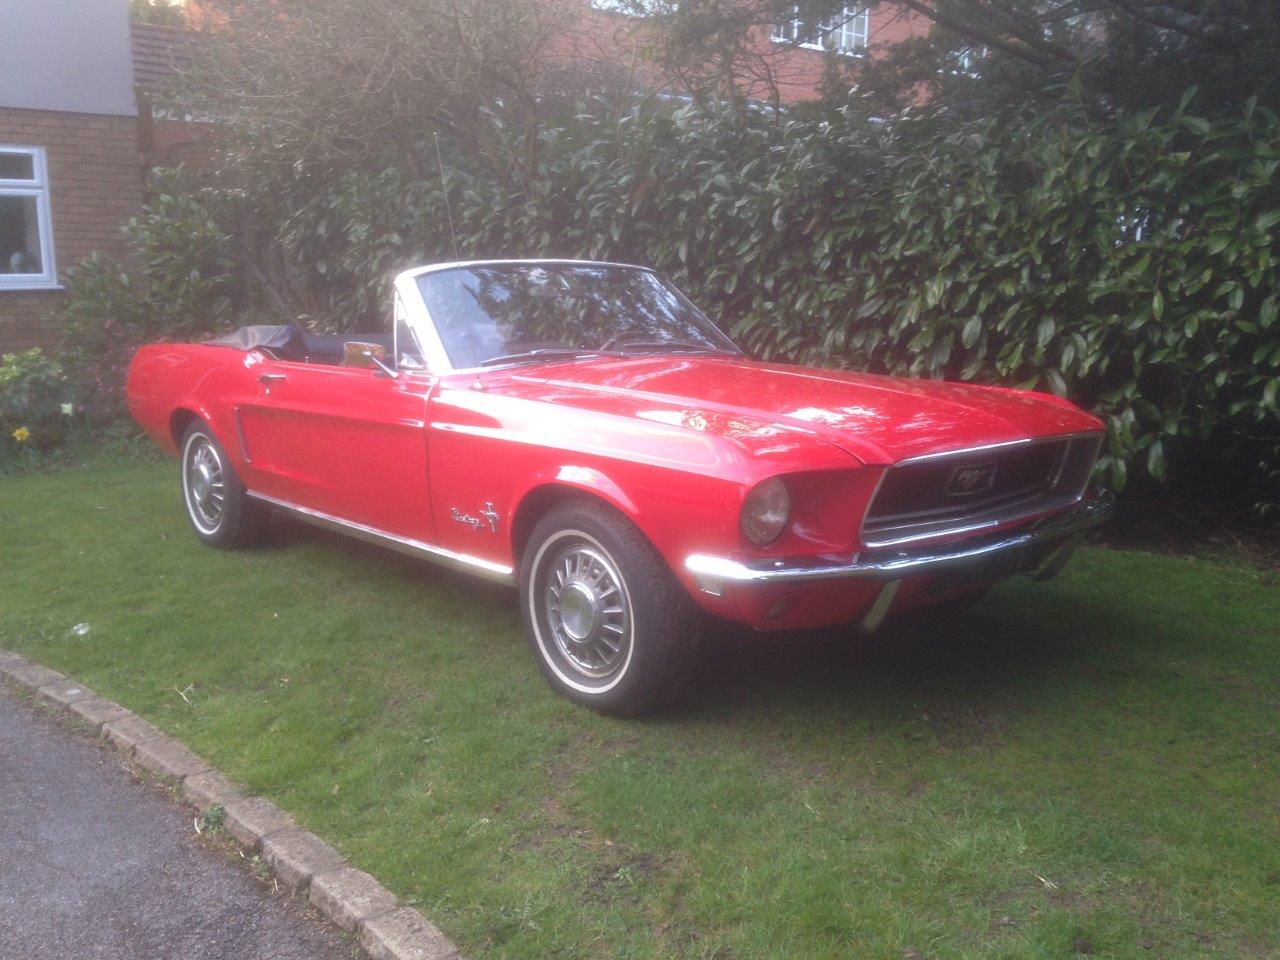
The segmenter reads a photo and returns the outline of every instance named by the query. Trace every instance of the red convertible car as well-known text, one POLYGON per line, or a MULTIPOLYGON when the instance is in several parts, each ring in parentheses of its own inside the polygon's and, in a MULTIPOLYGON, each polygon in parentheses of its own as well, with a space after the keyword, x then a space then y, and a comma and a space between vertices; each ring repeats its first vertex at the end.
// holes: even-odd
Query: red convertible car
POLYGON ((1114 500, 1088 483, 1104 430, 1100 421, 1059 397, 1010 389, 859 374, 751 361, 672 285, 647 268, 608 263, 546 260, 451 263, 406 271, 395 279, 392 330, 382 335, 314 336, 292 326, 249 327, 210 343, 146 345, 133 360, 126 393, 133 416, 158 443, 179 455, 182 498, 197 537, 215 547, 243 546, 258 537, 274 510, 516 587, 535 660, 552 686, 578 702, 621 714, 650 708, 678 688, 693 658, 703 612, 771 631, 853 622, 868 630, 906 609, 961 604, 1014 573, 1046 578, 1061 569, 1084 532, 1109 516, 1114 500))

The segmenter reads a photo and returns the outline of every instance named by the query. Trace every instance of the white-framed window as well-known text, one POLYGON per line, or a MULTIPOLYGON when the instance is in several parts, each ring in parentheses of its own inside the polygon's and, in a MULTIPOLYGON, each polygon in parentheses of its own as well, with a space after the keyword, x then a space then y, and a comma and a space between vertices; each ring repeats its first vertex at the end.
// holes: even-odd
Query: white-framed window
POLYGON ((975 77, 979 76, 980 64, 989 54, 988 48, 984 45, 979 47, 969 47, 953 51, 949 57, 949 64, 943 70, 957 76, 964 76, 975 77))
POLYGON ((868 45, 870 30, 870 4, 844 4, 833 16, 817 21, 806 21, 797 16, 776 24, 772 38, 776 42, 795 44, 808 49, 825 50, 831 49, 844 54, 859 54, 865 52, 868 45))
POLYGON ((57 287, 57 276, 53 244, 46 153, 42 147, 0 145, 0 290, 57 287))

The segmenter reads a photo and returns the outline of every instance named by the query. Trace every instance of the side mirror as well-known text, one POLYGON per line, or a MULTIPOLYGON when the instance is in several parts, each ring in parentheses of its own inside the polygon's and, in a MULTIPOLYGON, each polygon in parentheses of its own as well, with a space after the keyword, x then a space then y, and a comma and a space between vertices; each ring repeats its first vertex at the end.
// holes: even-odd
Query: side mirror
POLYGON ((370 351, 364 351, 363 356, 368 359, 375 368, 374 375, 387 377, 391 379, 398 379, 399 373, 395 368, 386 363, 384 359, 375 355, 370 351))

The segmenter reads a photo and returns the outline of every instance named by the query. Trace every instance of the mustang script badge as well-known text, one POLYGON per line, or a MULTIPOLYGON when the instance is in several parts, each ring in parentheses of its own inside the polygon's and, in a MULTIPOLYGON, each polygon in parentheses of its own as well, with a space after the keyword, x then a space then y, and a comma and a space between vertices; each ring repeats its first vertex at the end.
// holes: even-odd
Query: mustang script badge
POLYGON ((483 529, 487 522, 491 532, 496 533, 499 514, 494 510, 492 502, 486 502, 479 517, 463 512, 457 506, 451 507, 451 518, 455 521, 471 527, 476 530, 483 529))
POLYGON ((973 496, 991 489, 996 478, 997 466, 995 461, 977 464, 968 464, 956 467, 951 472, 944 486, 944 494, 951 497, 973 496))

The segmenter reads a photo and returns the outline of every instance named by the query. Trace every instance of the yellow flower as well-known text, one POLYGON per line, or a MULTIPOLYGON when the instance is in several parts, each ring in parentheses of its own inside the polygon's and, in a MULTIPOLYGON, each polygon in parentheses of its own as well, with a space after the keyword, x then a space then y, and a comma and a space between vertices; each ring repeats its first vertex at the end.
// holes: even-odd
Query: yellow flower
POLYGON ((27 441, 30 436, 30 430, 24 426, 16 429, 12 432, 13 439, 19 443, 27 441))

